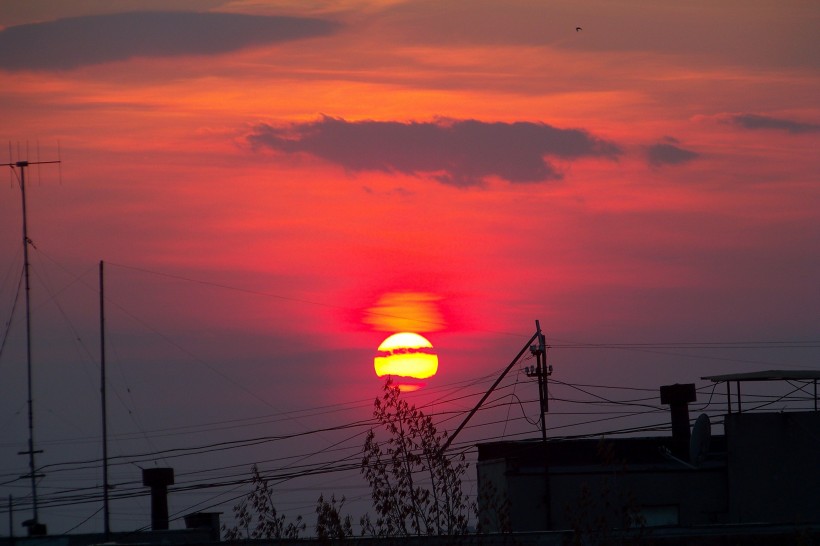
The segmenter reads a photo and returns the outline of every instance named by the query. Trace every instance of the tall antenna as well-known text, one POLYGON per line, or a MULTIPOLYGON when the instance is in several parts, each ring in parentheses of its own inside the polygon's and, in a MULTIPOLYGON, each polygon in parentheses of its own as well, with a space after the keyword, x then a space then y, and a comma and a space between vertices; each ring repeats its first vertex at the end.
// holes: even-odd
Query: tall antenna
POLYGON ((110 542, 110 521, 109 498, 108 455, 106 389, 105 333, 104 298, 104 262, 100 259, 99 266, 100 317, 100 335, 101 373, 100 382, 101 388, 102 424, 103 483, 103 489, 104 533, 106 542, 110 542))
POLYGON ((35 454, 43 451, 34 449, 33 395, 32 380, 30 284, 28 247, 33 244, 28 236, 27 223, 27 211, 25 187, 26 169, 31 165, 58 163, 61 161, 39 161, 33 162, 17 160, 19 161, 0 164, 0 166, 9 166, 16 175, 16 169, 20 169, 18 179, 21 191, 22 205, 22 229, 24 256, 25 299, 26 309, 26 335, 28 427, 29 431, 28 450, 17 453, 23 455, 28 455, 29 461, 29 473, 20 477, 30 479, 32 495, 33 518, 24 522, 30 536, 38 536, 47 534, 46 526, 39 523, 38 514, 37 491, 37 479, 44 475, 36 473, 35 454))

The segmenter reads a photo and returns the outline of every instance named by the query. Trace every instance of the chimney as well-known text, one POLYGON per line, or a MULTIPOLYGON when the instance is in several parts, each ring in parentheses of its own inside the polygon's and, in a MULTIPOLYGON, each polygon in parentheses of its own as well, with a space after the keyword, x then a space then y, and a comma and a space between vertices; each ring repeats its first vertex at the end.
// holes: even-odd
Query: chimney
POLYGON ((695 384, 677 384, 661 386, 660 391, 661 403, 670 406, 672 429, 673 454, 680 459, 689 460, 689 454, 690 432, 688 403, 696 401, 695 384))
POLYGON ((147 486, 151 488, 151 521, 153 531, 169 529, 167 493, 167 486, 174 484, 174 473, 173 468, 154 468, 150 469, 143 469, 142 473, 143 479, 143 485, 147 486))

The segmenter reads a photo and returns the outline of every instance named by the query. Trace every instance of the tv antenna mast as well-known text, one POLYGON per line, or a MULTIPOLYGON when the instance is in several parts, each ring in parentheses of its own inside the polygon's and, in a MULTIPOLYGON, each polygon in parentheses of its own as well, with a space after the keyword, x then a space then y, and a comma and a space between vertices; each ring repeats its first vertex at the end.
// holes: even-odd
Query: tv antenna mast
POLYGON ((1 164, 0 167, 10 167, 15 176, 19 172, 18 180, 21 191, 22 205, 22 231, 24 255, 24 270, 25 292, 26 324, 27 388, 28 428, 29 432, 28 443, 28 450, 19 452, 20 455, 28 455, 29 463, 29 473, 20 478, 30 478, 32 497, 33 518, 22 523, 27 527, 29 536, 39 536, 48 534, 45 524, 39 523, 37 496, 37 479, 44 475, 36 473, 35 454, 43 452, 34 448, 33 398, 32 379, 31 337, 31 321, 29 259, 28 251, 29 245, 34 246, 32 240, 28 237, 26 195, 26 170, 30 165, 53 164, 60 164, 61 159, 49 161, 37 161, 31 162, 22 160, 1 164))

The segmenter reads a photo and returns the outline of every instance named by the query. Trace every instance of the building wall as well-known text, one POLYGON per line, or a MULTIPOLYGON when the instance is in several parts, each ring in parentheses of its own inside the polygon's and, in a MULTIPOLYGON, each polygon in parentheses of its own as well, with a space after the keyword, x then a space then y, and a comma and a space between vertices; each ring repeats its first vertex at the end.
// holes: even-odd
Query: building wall
POLYGON ((505 498, 509 504, 509 522, 513 531, 527 532, 548 529, 569 529, 580 526, 600 526, 602 521, 613 527, 622 528, 628 516, 644 518, 648 526, 683 526, 725 523, 729 521, 728 489, 725 458, 717 457, 698 468, 664 457, 661 451, 663 445, 657 438, 607 441, 617 456, 608 460, 606 456, 602 459, 599 442, 568 442, 548 447, 553 459, 548 477, 549 499, 545 495, 547 484, 543 463, 545 451, 536 444, 522 442, 480 447, 477 468, 481 519, 491 531, 500 531, 505 528, 496 524, 506 517, 497 512, 505 498))
MULTIPOLYGON (((537 442, 500 442, 480 445, 477 469, 479 484, 479 505, 486 522, 502 521, 504 516, 495 513, 505 495, 509 503, 509 522, 514 532, 572 528, 581 519, 588 522, 603 520, 618 528, 623 524, 618 514, 625 506, 644 515, 650 524, 680 526, 719 524, 807 524, 820 522, 820 412, 790 412, 786 413, 738 413, 725 415, 725 436, 712 437, 712 446, 717 448, 698 469, 659 455, 664 447, 656 438, 607 440, 617 454, 616 463, 604 464, 594 444, 577 441, 550 444, 547 449, 537 442), (547 502, 544 469, 545 453, 550 453, 549 508, 547 502), (492 503, 482 498, 488 484, 497 497, 492 503)), ((490 526, 487 530, 496 531, 504 528, 490 526)))
MULTIPOLYGON (((680 469, 661 468, 629 469, 626 473, 603 467, 578 469, 557 468, 551 470, 549 478, 550 500, 549 513, 552 529, 570 529, 577 525, 592 525, 596 521, 606 520, 613 527, 623 527, 621 516, 629 512, 632 516, 641 515, 649 526, 664 525, 681 525, 686 526, 725 523, 729 520, 726 476, 724 467, 707 468, 692 470, 681 465, 680 469)), ((479 463, 479 491, 485 491, 484 486, 491 481, 500 499, 505 493, 509 500, 510 522, 514 531, 533 531, 546 529, 547 507, 544 494, 546 481, 542 470, 534 468, 508 466, 501 460, 479 463)), ((497 512, 499 499, 489 502, 484 498, 480 505, 483 519, 491 524, 504 517, 497 512)), ((491 526, 489 530, 500 531, 499 527, 491 526)))
POLYGON ((820 416, 820 412, 789 412, 785 413, 737 413, 726 415, 725 424, 728 456, 731 521, 741 523, 761 522, 772 523, 820 522, 820 416))
POLYGON ((486 532, 525 531, 545 530, 545 504, 543 472, 538 469, 522 469, 505 458, 479 462, 477 472, 479 496, 478 494, 479 524, 482 530, 486 532))
POLYGON ((669 525, 680 525, 685 526, 724 523, 728 520, 728 505, 725 469, 721 467, 693 469, 680 465, 680 468, 628 468, 616 472, 611 469, 602 468, 596 471, 574 472, 564 472, 560 469, 550 476, 553 511, 553 529, 569 529, 580 513, 588 512, 587 519, 606 518, 613 527, 623 527, 625 515, 642 516, 648 526, 669 525))

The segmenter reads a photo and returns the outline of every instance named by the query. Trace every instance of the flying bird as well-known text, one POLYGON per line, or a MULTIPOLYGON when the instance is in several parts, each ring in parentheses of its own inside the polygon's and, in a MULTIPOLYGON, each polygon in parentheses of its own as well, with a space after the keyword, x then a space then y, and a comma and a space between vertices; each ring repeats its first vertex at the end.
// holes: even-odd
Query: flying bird
POLYGON ((579 26, 575 28, 576 32, 578 32, 582 30, 583 30, 582 27, 579 26))

